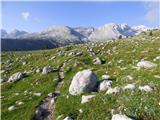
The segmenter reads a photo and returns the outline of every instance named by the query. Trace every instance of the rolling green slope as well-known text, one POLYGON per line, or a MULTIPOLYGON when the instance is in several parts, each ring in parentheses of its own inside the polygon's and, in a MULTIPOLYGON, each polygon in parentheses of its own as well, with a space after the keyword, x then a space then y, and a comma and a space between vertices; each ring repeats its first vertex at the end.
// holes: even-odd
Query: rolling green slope
POLYGON ((55 111, 53 114, 54 119, 61 115, 60 119, 70 116, 75 119, 80 120, 110 120, 112 116, 111 111, 115 110, 115 113, 122 113, 139 120, 158 120, 160 117, 160 78, 154 76, 160 76, 160 59, 154 59, 158 56, 160 56, 160 30, 155 30, 151 33, 147 32, 135 37, 123 39, 116 41, 104 42, 90 43, 86 44, 69 46, 50 50, 37 51, 19 52, 2 52, 1 57, 1 71, 5 70, 1 75, 2 79, 8 79, 13 74, 17 72, 32 71, 28 75, 14 83, 9 83, 3 82, 1 85, 1 96, 2 120, 29 120, 33 118, 36 108, 45 97, 56 88, 58 82, 58 73, 57 71, 44 75, 40 73, 36 73, 36 69, 46 66, 51 66, 58 69, 65 60, 68 60, 64 70, 64 78, 62 87, 60 88, 61 94, 57 99, 55 105, 55 111), (101 80, 101 76, 105 74, 109 75, 113 82, 113 87, 122 87, 127 84, 134 83, 138 86, 143 85, 149 85, 154 86, 154 90, 148 93, 139 91, 138 89, 121 91, 120 93, 116 94, 106 95, 105 92, 88 93, 85 95, 93 94, 97 95, 94 99, 87 103, 81 105, 81 95, 77 96, 73 96, 69 95, 69 86, 74 75, 79 71, 83 70, 86 69, 91 69, 96 74, 98 79, 101 80), (137 69, 136 66, 141 59, 147 60, 156 63, 157 67, 150 69, 137 69), (93 59, 98 56, 103 61, 102 64, 98 65, 93 64, 93 59), (13 105, 15 106, 15 110, 9 112, 8 108, 13 105), (42 96, 34 96, 33 93, 42 93, 42 96), (126 76, 132 76, 134 80, 128 80, 126 76), (93 57, 89 51, 91 48, 95 55, 93 57), (24 104, 20 105, 16 104, 21 100, 24 104), (26 62, 25 66, 22 62, 26 62), (83 112, 79 112, 80 108, 83 112), (81 53, 79 54, 74 54, 75 53, 81 53))

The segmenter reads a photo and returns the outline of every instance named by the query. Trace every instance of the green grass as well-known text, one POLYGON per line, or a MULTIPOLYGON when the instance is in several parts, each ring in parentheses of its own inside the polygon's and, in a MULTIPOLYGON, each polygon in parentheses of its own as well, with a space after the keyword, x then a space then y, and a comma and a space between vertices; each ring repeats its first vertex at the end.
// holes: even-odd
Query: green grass
MULTIPOLYGON (((37 68, 47 66, 49 65, 53 67, 58 68, 65 60, 70 59, 67 64, 65 68, 65 76, 64 83, 61 89, 61 96, 59 96, 56 102, 56 110, 54 114, 54 120, 60 115, 62 115, 62 119, 67 116, 70 116, 78 120, 111 120, 111 112, 113 108, 117 113, 123 112, 122 113, 135 118, 139 120, 158 120, 160 117, 160 79, 154 77, 154 75, 160 75, 160 60, 154 61, 152 60, 160 55, 160 31, 153 31, 153 36, 149 36, 144 34, 132 38, 128 38, 113 42, 102 42, 94 43, 94 45, 91 43, 83 45, 68 46, 63 48, 59 48, 51 50, 36 51, 20 52, 2 52, 1 58, 2 56, 1 68, 6 70, 5 73, 2 73, 2 78, 7 78, 14 73, 20 71, 31 70, 35 71, 37 68), (122 91, 118 94, 114 95, 106 95, 105 92, 89 93, 87 94, 95 94, 96 96, 93 100, 85 104, 81 104, 81 96, 73 96, 69 95, 68 89, 72 79, 75 74, 79 71, 85 69, 92 69, 96 74, 98 79, 101 80, 101 76, 107 72, 108 76, 109 74, 113 80, 113 87, 117 86, 122 87, 129 83, 136 83, 137 87, 140 85, 154 85, 156 89, 150 93, 145 93, 138 91, 138 89, 132 90, 122 91), (157 64, 158 65, 156 68, 145 70, 147 69, 142 69, 138 70, 133 67, 142 59, 148 60, 157 64), (93 62, 94 57, 89 54, 87 47, 91 47, 97 56, 105 61, 105 63, 100 65, 94 65, 93 62), (68 54, 73 51, 80 51, 84 53, 79 56, 70 57, 68 54), (133 76, 134 80, 129 80, 125 77, 129 75, 133 76), (48 60, 55 55, 57 57, 52 60, 48 60), (83 109, 83 113, 79 113, 79 109, 83 109), (28 63, 25 65, 21 65, 25 61, 28 63), (10 60, 10 62, 6 61, 10 60), (122 62, 118 61, 122 60, 122 62), (63 53, 60 55, 58 54, 63 53)), ((2 120, 31 120, 36 110, 36 106, 46 97, 48 93, 53 92, 56 85, 57 85, 57 81, 53 81, 53 79, 57 79, 57 71, 46 75, 42 75, 41 73, 34 73, 12 84, 3 83, 2 88, 2 96, 5 96, 2 99, 2 120), (24 95, 25 90, 36 92, 41 92, 42 96, 38 97, 28 94, 24 95), (8 112, 8 107, 12 105, 16 105, 16 110, 8 112), (15 102, 18 101, 23 101, 25 105, 18 106, 15 102), (20 93, 17 97, 15 94, 16 92, 20 93), (38 85, 35 84, 38 82, 38 85)))

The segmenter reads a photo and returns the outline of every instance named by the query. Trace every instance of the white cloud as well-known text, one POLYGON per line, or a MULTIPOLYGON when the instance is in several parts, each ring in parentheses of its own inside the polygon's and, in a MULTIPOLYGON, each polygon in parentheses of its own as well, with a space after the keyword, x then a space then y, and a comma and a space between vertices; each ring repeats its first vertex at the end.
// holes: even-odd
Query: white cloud
POLYGON ((24 20, 28 20, 28 19, 30 15, 30 13, 28 12, 22 12, 22 18, 23 16, 24 20))
POLYGON ((159 10, 159 1, 155 2, 145 2, 144 6, 146 11, 146 13, 144 17, 148 22, 152 22, 152 23, 160 21, 159 20, 160 15, 159 10))

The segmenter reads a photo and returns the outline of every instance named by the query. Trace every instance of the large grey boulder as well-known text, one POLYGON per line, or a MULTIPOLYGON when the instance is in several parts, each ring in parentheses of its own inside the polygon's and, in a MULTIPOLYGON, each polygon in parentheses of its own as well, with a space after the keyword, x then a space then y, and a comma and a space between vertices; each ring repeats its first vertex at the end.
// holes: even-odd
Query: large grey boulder
POLYGON ((14 82, 24 77, 24 74, 22 72, 19 72, 15 73, 11 76, 10 77, 8 80, 8 82, 14 82))
POLYGON ((97 78, 95 74, 90 70, 88 69, 89 70, 84 70, 77 73, 73 78, 70 85, 69 89, 69 93, 72 95, 78 95, 84 93, 90 92, 94 90, 96 88, 97 82, 97 78))

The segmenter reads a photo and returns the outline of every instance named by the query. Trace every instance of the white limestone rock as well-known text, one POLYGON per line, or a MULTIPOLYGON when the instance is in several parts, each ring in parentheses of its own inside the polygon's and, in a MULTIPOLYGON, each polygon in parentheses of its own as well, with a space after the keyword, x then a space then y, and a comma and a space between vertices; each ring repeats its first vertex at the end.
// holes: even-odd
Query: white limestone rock
POLYGON ((43 68, 42 73, 43 74, 47 74, 53 71, 53 68, 51 66, 47 66, 43 68))
POLYGON ((41 93, 33 93, 33 95, 37 96, 41 96, 43 94, 41 93))
POLYGON ((40 68, 39 67, 36 71, 36 73, 38 73, 42 72, 42 69, 40 68))
POLYGON ((145 61, 143 60, 137 63, 137 67, 142 68, 150 69, 151 68, 157 67, 157 64, 153 63, 149 61, 145 61))
POLYGON ((112 116, 112 120, 134 120, 130 118, 125 115, 119 114, 115 114, 112 116))
POLYGON ((123 90, 130 89, 132 90, 136 88, 136 86, 133 82, 133 84, 128 84, 125 86, 124 86, 123 90))
POLYGON ((94 64, 102 64, 102 60, 101 62, 100 58, 96 57, 93 61, 94 61, 94 64))
POLYGON ((84 95, 82 97, 81 104, 83 104, 87 102, 88 102, 96 96, 94 95, 86 95, 88 96, 84 95))
POLYGON ((120 92, 120 88, 116 87, 114 88, 109 88, 106 93, 107 94, 115 94, 120 92))
POLYGON ((11 76, 10 77, 8 80, 8 82, 14 82, 24 77, 24 74, 22 72, 18 72, 16 73, 11 76))
POLYGON ((105 91, 110 88, 111 88, 112 84, 112 81, 108 80, 104 80, 100 82, 99 87, 99 91, 105 91))
POLYGON ((74 120, 69 116, 67 116, 67 117, 62 120, 74 120))
POLYGON ((76 74, 73 78, 70 85, 69 89, 69 93, 72 95, 78 95, 84 93, 90 92, 94 90, 97 84, 97 78, 96 76, 91 70, 87 69, 88 70, 84 70, 77 73, 76 74))
POLYGON ((153 88, 148 85, 143 85, 145 86, 139 86, 139 90, 141 91, 148 92, 152 92, 153 90, 153 88))
POLYGON ((108 75, 102 75, 102 79, 109 79, 111 77, 108 75))
POLYGON ((15 110, 15 106, 13 105, 9 107, 8 110, 8 111, 12 111, 15 110))

